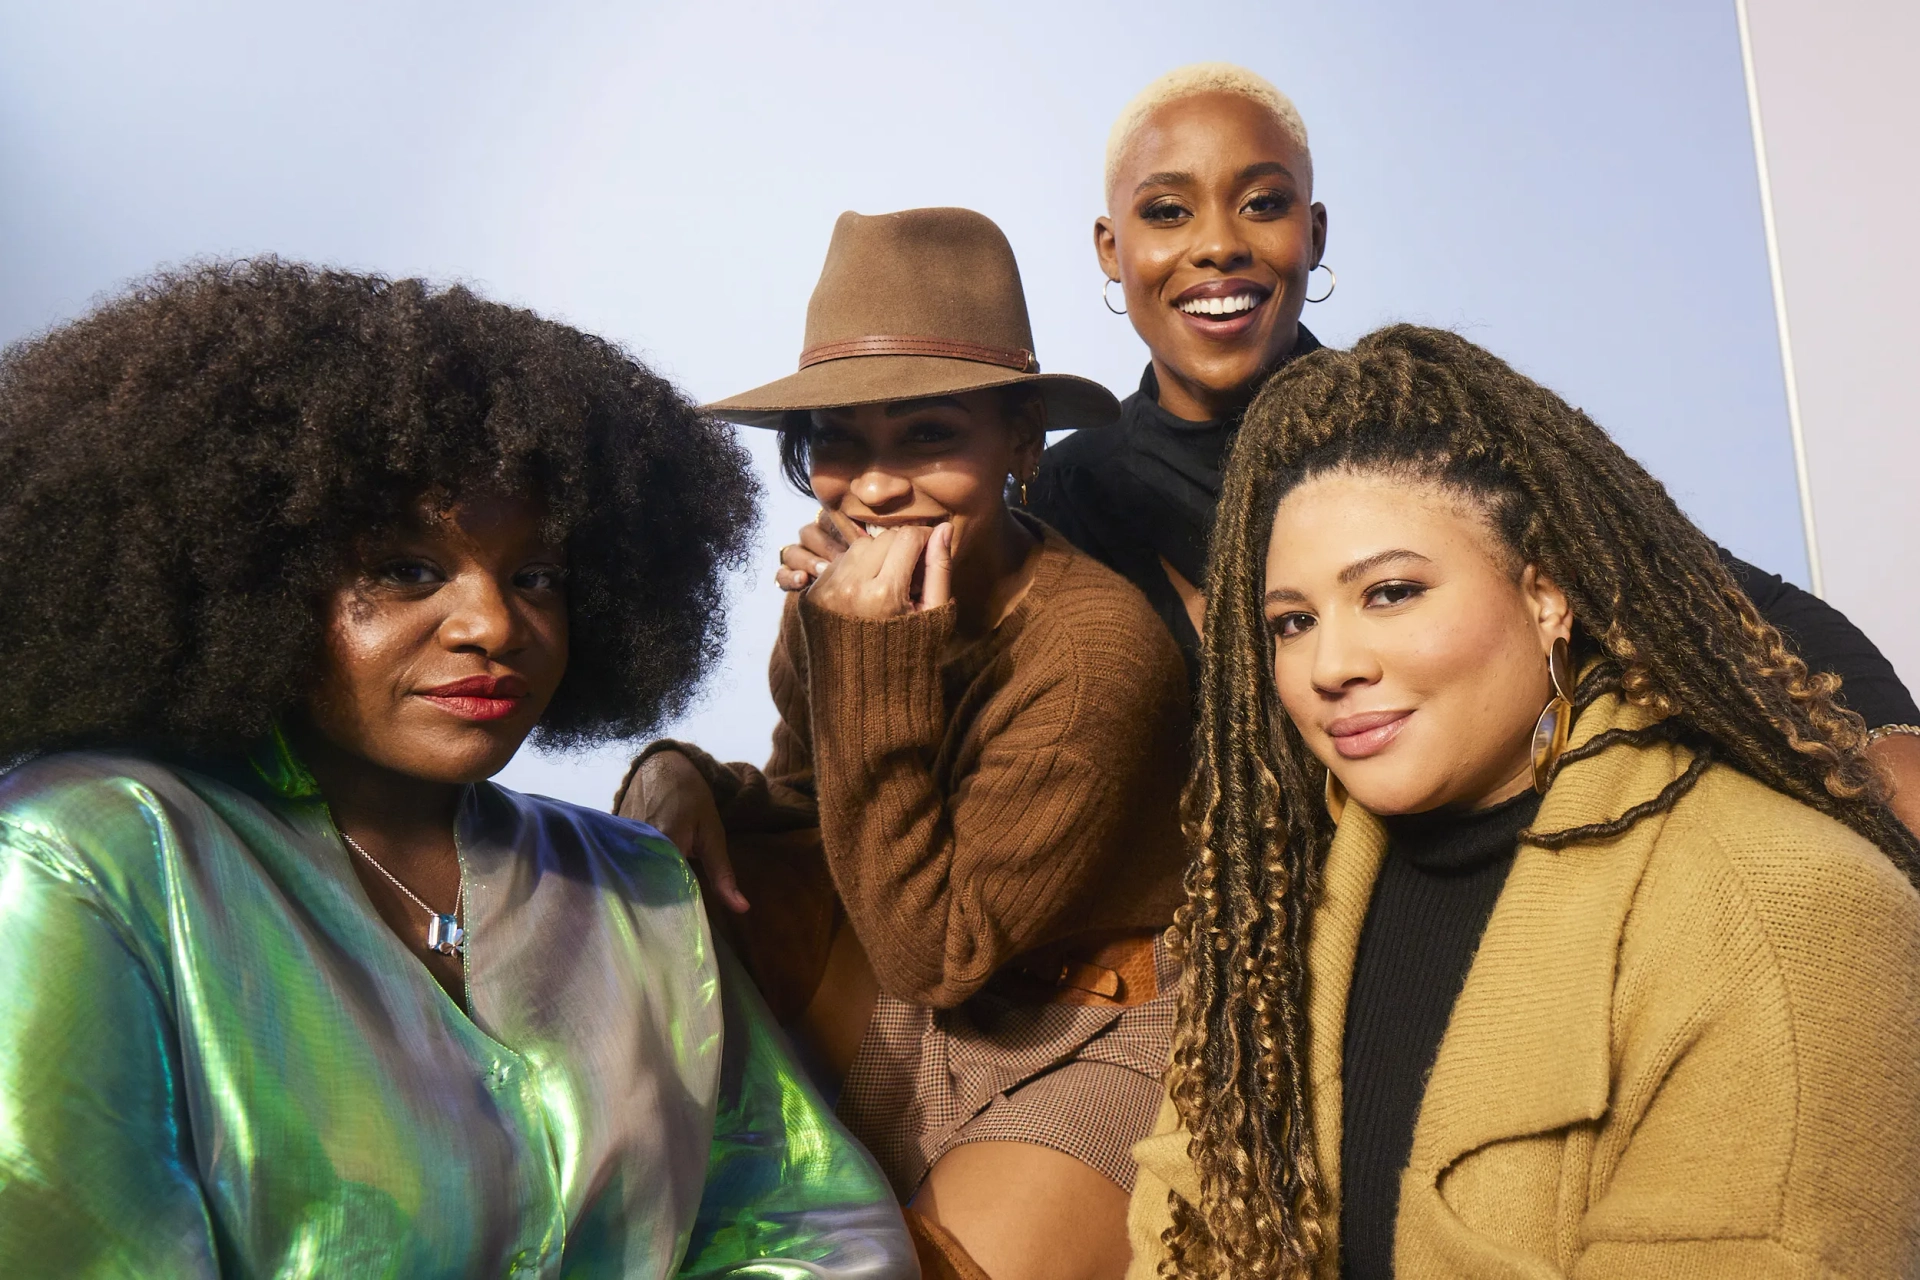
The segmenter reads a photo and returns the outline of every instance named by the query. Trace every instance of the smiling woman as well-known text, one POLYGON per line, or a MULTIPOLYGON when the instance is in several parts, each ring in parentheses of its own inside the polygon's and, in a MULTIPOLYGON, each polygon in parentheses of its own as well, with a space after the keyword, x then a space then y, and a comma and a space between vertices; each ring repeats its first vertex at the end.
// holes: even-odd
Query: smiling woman
POLYGON ((1312 200, 1313 174, 1305 127, 1292 103, 1265 81, 1236 67, 1210 63, 1167 76, 1137 97, 1114 124, 1104 168, 1109 212, 1095 221, 1095 250, 1107 279, 1121 284, 1133 326, 1153 353, 1159 405, 1180 420, 1219 420, 1243 406, 1255 381, 1295 351, 1309 274, 1320 265, 1327 234, 1327 210, 1312 200))
POLYGON ((739 559, 755 491, 729 434, 612 344, 468 293, 266 261, 166 274, 0 359, 0 597, 9 601, 1 723, 0 960, 0 1110, 11 1118, 0 1165, 0 1272, 10 1276, 518 1275, 895 1277, 912 1266, 903 1226, 877 1171, 801 1079, 748 984, 710 939, 688 867, 654 830, 488 783, 529 736, 567 744, 640 734, 680 706, 715 648, 721 570, 739 559))
POLYGON ((1661 487, 1580 411, 1457 335, 1401 325, 1289 364, 1250 406, 1223 493, 1208 595, 1196 773, 1187 796, 1199 851, 1180 925, 1188 971, 1160 1132, 1137 1147, 1133 1275, 1377 1278, 1910 1275, 1920 1260, 1920 846, 1889 810, 1861 718, 1835 703, 1833 678, 1809 673, 1661 487))
POLYGON ((1030 480, 1050 426, 1101 428, 1117 407, 1102 389, 1073 377, 1039 373, 1012 249, 990 220, 964 209, 930 209, 870 217, 843 214, 811 305, 799 372, 713 407, 730 418, 779 429, 788 476, 819 499, 833 563, 786 562, 782 585, 811 587, 788 603, 770 676, 780 717, 768 766, 718 763, 689 743, 657 742, 638 761, 621 806, 682 840, 727 904, 756 975, 840 1094, 838 1110, 876 1155, 911 1214, 928 1277, 1006 1280, 1106 1280, 1124 1271, 1128 1146, 1145 1133, 1158 1101, 1177 977, 1163 943, 1185 859, 1176 819, 1186 723, 1178 654, 1134 588, 1007 504, 1007 489, 1030 480))
POLYGON ((1094 249, 1106 282, 1109 309, 1123 313, 1151 352, 1151 362, 1112 432, 1071 436, 1048 449, 1025 506, 1079 546, 1143 590, 1196 676, 1207 538, 1223 463, 1243 409, 1270 371, 1321 345, 1299 320, 1309 299, 1308 280, 1322 264, 1328 227, 1326 207, 1313 200, 1313 163, 1305 125, 1291 102, 1263 78, 1230 64, 1200 64, 1174 70, 1148 86, 1121 112, 1108 137, 1105 168, 1107 211, 1094 222, 1094 249))

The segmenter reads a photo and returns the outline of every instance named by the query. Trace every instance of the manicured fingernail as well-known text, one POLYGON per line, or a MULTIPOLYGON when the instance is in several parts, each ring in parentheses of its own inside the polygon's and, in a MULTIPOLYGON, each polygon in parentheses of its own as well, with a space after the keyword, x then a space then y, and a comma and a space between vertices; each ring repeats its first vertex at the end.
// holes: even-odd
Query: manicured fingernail
POLYGON ((816 576, 824 573, 829 568, 828 561, 820 560, 815 562, 813 568, 813 572, 816 576))

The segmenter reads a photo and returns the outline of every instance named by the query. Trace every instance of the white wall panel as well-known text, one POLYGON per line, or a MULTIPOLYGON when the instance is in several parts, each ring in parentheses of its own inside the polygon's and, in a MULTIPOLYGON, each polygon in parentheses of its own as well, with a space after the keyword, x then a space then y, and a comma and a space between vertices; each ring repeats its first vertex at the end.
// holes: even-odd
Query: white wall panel
POLYGON ((1888 654, 1909 686, 1920 685, 1920 596, 1906 574, 1920 558, 1920 327, 1920 74, 1920 5, 1910 0, 1744 0, 1749 79, 1770 203, 1776 294, 1800 434, 1815 574, 1824 595, 1863 628, 1888 654))

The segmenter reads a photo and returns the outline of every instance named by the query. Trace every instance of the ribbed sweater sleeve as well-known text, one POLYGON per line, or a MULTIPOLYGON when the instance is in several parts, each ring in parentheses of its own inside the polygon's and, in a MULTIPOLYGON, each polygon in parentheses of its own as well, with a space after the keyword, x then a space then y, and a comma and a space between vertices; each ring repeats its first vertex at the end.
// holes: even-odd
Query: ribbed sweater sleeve
POLYGON ((1172 823, 1180 756, 1154 728, 1169 724, 1168 705, 1179 707, 1179 670, 1170 645, 1147 645, 1119 611, 1050 609, 1055 626, 999 655, 1003 680, 961 744, 952 744, 941 662, 955 623, 952 607, 875 622, 850 618, 802 604, 808 660, 813 753, 823 844, 836 884, 881 986, 898 998, 933 1007, 954 1007, 979 990, 1000 965, 1026 950, 1103 923, 1088 902, 1099 890, 1146 905, 1144 876, 1159 874, 1179 843, 1172 823))
POLYGON ((636 757, 615 800, 614 810, 626 816, 641 816, 629 803, 632 780, 648 757, 665 750, 677 751, 693 763, 712 791, 723 825, 730 834, 760 834, 814 826, 818 822, 810 738, 810 723, 805 668, 805 644, 800 625, 797 597, 789 596, 769 669, 769 687, 778 713, 770 758, 764 770, 747 762, 722 762, 691 742, 664 738, 651 743, 636 757))

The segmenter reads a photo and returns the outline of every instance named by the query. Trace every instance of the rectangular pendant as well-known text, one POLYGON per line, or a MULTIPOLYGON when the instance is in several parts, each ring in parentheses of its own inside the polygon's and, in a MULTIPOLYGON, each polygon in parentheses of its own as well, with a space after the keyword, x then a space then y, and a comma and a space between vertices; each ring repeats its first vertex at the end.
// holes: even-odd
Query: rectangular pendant
POLYGON ((454 915, 436 914, 430 920, 427 942, 428 949, 443 955, 458 954, 465 941, 465 932, 454 915))

